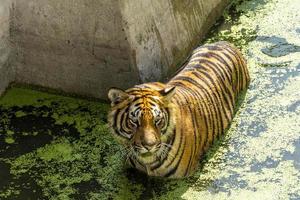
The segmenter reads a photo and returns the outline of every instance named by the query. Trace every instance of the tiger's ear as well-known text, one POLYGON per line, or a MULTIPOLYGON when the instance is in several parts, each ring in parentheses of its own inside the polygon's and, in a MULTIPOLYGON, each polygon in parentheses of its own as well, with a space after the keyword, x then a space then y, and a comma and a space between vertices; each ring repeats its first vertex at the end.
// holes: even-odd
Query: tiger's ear
POLYGON ((110 99, 111 103, 112 106, 117 104, 130 97, 129 96, 125 91, 124 91, 120 89, 116 88, 111 88, 108 92, 108 98, 110 99))
POLYGON ((171 99, 174 95, 176 91, 176 86, 172 86, 174 87, 169 87, 164 89, 160 91, 159 91, 162 96, 163 96, 165 101, 167 101, 167 102, 171 100, 171 99))

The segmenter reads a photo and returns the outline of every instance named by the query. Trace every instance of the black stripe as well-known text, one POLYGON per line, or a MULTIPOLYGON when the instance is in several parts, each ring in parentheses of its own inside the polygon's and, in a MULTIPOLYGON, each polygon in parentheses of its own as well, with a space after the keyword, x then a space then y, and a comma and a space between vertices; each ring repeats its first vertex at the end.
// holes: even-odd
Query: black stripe
POLYGON ((138 107, 144 103, 140 102, 138 103, 131 103, 136 107, 138 107))
MULTIPOLYGON (((151 165, 151 169, 152 171, 157 169, 162 166, 167 159, 168 158, 168 154, 171 150, 171 148, 167 147, 165 148, 167 148, 167 152, 166 156, 162 159, 160 159, 160 160, 156 165, 152 166, 151 165)), ((167 144, 172 146, 174 142, 175 138, 176 131, 176 127, 173 131, 173 133, 172 137, 169 137, 166 143, 167 143, 167 144)))
MULTIPOLYGON (((224 89, 226 93, 230 96, 229 99, 230 97, 231 106, 234 102, 234 96, 232 96, 232 94, 230 90, 228 88, 226 84, 226 80, 225 79, 221 80, 223 81, 222 84, 223 82, 224 89)), ((217 75, 219 71, 212 67, 210 69, 214 70, 217 75)), ((221 78, 223 77, 221 76, 220 76, 221 78)), ((209 63, 208 65, 210 65, 209 63)))
MULTIPOLYGON (((232 62, 235 72, 237 82, 235 86, 236 88, 237 93, 239 90, 240 79, 239 66, 237 66, 237 65, 239 61, 237 59, 237 62, 234 62, 232 59, 232 57, 236 58, 236 53, 232 56, 230 56, 225 52, 222 53, 232 62)), ((236 97, 237 99, 237 94, 236 97)), ((227 52, 229 52, 228 50, 227 52)))
MULTIPOLYGON (((158 105, 154 103, 150 101, 147 102, 153 107, 156 107, 158 105)), ((160 106, 158 106, 158 107, 159 107, 160 106)))
MULTIPOLYGON (((204 140, 202 147, 201 145, 200 147, 202 152, 203 151, 205 150, 203 149, 205 145, 205 140, 208 140, 209 134, 209 120, 212 120, 212 116, 209 109, 208 108, 206 104, 207 103, 200 104, 202 103, 201 99, 204 99, 201 92, 197 90, 194 91, 194 92, 197 96, 200 101, 196 101, 198 102, 198 110, 200 114, 203 118, 204 123, 206 130, 205 139, 204 138, 202 138, 202 135, 200 131, 199 132, 199 138, 200 136, 199 144, 200 146, 202 142, 204 140), (207 114, 206 116, 205 111, 206 109, 207 114)), ((201 130, 201 127, 197 127, 198 131, 199 130, 201 130)), ((199 152, 199 149, 198 150, 199 152)))
POLYGON ((169 120, 170 119, 168 110, 166 109, 162 109, 163 117, 164 121, 164 125, 161 129, 161 133, 164 134, 167 130, 169 126, 170 123, 169 120))
MULTIPOLYGON (((169 177, 174 174, 177 170, 181 160, 182 160, 182 158, 184 154, 184 151, 185 150, 183 149, 179 158, 178 161, 174 167, 173 165, 172 171, 171 169, 170 171, 163 176, 168 177, 169 177)), ((180 150, 182 146, 184 148, 185 146, 186 141, 184 139, 184 144, 181 144, 180 146, 180 150)), ((184 130, 181 130, 181 132, 182 134, 184 130)), ((168 164, 167 169, 169 166, 168 164)), ((177 157, 176 155, 175 158, 177 157)))
POLYGON ((226 66, 228 66, 228 70, 229 68, 231 75, 232 73, 232 69, 231 69, 229 64, 223 59, 225 58, 223 58, 218 54, 215 53, 217 52, 209 52, 209 54, 205 53, 207 54, 199 54, 196 56, 200 58, 198 59, 204 59, 207 61, 210 61, 205 59, 205 58, 209 58, 212 57, 219 61, 221 63, 225 65, 226 66))
MULTIPOLYGON (((231 78, 232 71, 230 67, 228 66, 225 68, 219 65, 217 64, 219 63, 215 63, 209 60, 207 59, 209 58, 204 57, 200 57, 197 61, 199 65, 195 66, 187 67, 187 69, 195 69, 200 68, 203 66, 200 64, 204 64, 208 63, 213 66, 215 66, 213 67, 221 73, 219 74, 224 74, 230 83, 231 81, 232 83, 232 76, 231 78), (228 74, 226 69, 230 70, 229 71, 229 74, 228 74), (221 72, 224 71, 223 73, 221 72)), ((216 58, 213 59, 215 59, 220 62, 220 63, 224 65, 224 63, 220 61, 216 58)))
MULTIPOLYGON (((117 122, 120 114, 119 113, 124 110, 122 109, 117 109, 115 112, 114 117, 114 121, 113 128, 119 136, 123 137, 124 138, 129 139, 123 135, 122 132, 122 131, 125 132, 122 128, 121 124, 119 125, 119 127, 117 122)), ((123 123, 122 122, 120 119, 120 123, 123 123)), ((121 112, 121 118, 122 116, 123 112, 122 114, 121 112)))
POLYGON ((132 166, 132 167, 136 168, 136 166, 134 162, 131 157, 129 157, 129 161, 132 166))
MULTIPOLYGON (((214 111, 215 111, 216 119, 218 126, 219 126, 217 131, 217 135, 219 135, 220 130, 222 133, 223 127, 222 129, 219 125, 219 122, 221 122, 221 127, 223 123, 223 122, 220 110, 218 109, 216 110, 217 109, 213 106, 214 111), (218 115, 219 112, 219 117, 218 115)), ((178 79, 179 80, 183 80, 193 84, 197 87, 199 88, 200 87, 202 88, 207 92, 205 88, 200 84, 194 80, 192 78, 183 76, 179 76, 178 79)), ((214 96, 214 99, 216 99, 216 101, 215 101, 208 95, 212 103, 216 106, 218 104, 217 102, 217 97, 215 93, 214 92, 210 93, 214 96)), ((205 80, 204 81, 203 77, 198 78, 201 80, 209 87, 210 84, 205 80)), ((211 79, 211 78, 208 74, 208 78, 211 79)), ((213 136, 214 139, 216 135, 214 134, 213 134, 214 138, 213 136)), ((213 81, 212 83, 215 85, 213 81)), ((221 104, 220 105, 221 107, 221 104)))
MULTIPOLYGON (((216 89, 216 85, 214 81, 209 74, 205 71, 198 71, 198 72, 192 72, 193 76, 194 74, 195 76, 206 84, 206 86, 210 87, 211 83, 210 85, 202 76, 200 76, 199 72, 201 72, 207 75, 205 77, 209 79, 209 80, 214 86, 216 89)), ((220 131, 222 131, 223 128, 220 128, 223 127, 223 121, 221 113, 219 109, 214 109, 216 112, 216 120, 221 123, 221 127, 218 122, 218 130, 217 135, 219 135, 220 131)), ((211 101, 214 102, 215 102, 215 106, 219 105, 218 104, 218 98, 219 96, 220 104, 219 104, 223 109, 221 100, 220 95, 218 92, 218 90, 214 90, 217 92, 215 93, 213 92, 211 93, 214 97, 216 101, 211 101)), ((214 133, 214 138, 212 139, 215 139, 216 135, 214 133)), ((196 83, 200 85, 199 83, 195 81, 196 83)), ((203 87, 202 84, 201 86, 203 87)))
MULTIPOLYGON (((207 66, 212 70, 214 71, 217 76, 219 76, 219 78, 222 82, 222 85, 225 87, 223 87, 227 95, 228 93, 231 105, 234 103, 234 97, 232 95, 231 90, 230 92, 226 84, 226 80, 224 78, 220 73, 219 75, 220 71, 219 73, 218 69, 215 68, 208 63, 206 66, 207 66)), ((228 100, 227 103, 229 103, 228 100)))
MULTIPOLYGON (((224 79, 225 79, 221 74, 224 74, 220 72, 218 67, 212 67, 217 65, 215 65, 215 64, 210 61, 207 60, 208 62, 204 62, 207 61, 205 60, 198 63, 203 65, 200 66, 202 67, 197 67, 197 69, 202 69, 204 68, 204 64, 206 65, 205 67, 209 67, 209 69, 213 70, 216 76, 218 76, 219 72, 220 73, 220 77, 222 77, 224 79), (210 66, 211 65, 213 66, 210 66)), ((219 78, 220 81, 222 81, 223 86, 224 85, 226 93, 228 94, 231 102, 231 104, 232 106, 235 101, 235 97, 232 96, 232 94, 228 89, 225 83, 225 80, 220 79, 222 78, 219 78)), ((229 107, 229 101, 228 103, 227 99, 226 97, 226 102, 229 107)), ((193 71, 194 69, 190 68, 192 69, 187 70, 189 71, 193 71)), ((225 95, 222 92, 223 96, 225 95)), ((232 110, 230 107, 229 110, 232 110)), ((231 83, 230 85, 232 85, 231 83)))
MULTIPOLYGON (((222 73, 220 72, 220 68, 219 68, 220 66, 216 66, 216 64, 208 60, 200 60, 199 64, 203 64, 198 68, 204 68, 204 64, 206 65, 205 67, 208 67, 213 70, 216 76, 220 76, 221 78, 218 80, 222 81, 222 85, 223 84, 228 95, 230 95, 230 98, 232 103, 231 106, 234 103, 235 99, 232 95, 230 91, 228 91, 228 90, 225 83, 225 77, 223 76, 221 76, 225 73, 222 73), (213 66, 210 66, 211 65, 213 66)), ((229 107, 229 104, 226 97, 225 98, 226 102, 229 107)), ((228 80, 230 80, 232 79, 229 79, 227 74, 226 72, 225 75, 227 75, 228 80)), ((227 68, 221 67, 222 69, 226 69, 227 68)), ((231 110, 233 110, 230 107, 228 108, 231 110)), ((224 98, 224 95, 222 92, 223 96, 224 98)), ((215 59, 217 59, 216 57, 215 59)), ((228 66, 227 67, 228 69, 228 66)))
MULTIPOLYGON (((244 85, 245 85, 246 77, 247 76, 245 72, 246 70, 246 64, 244 58, 243 58, 236 53, 236 56, 235 57, 238 63, 239 67, 240 76, 241 86, 237 89, 239 89, 239 91, 243 89, 244 85)), ((229 53, 231 53, 230 51, 229 53)))
MULTIPOLYGON (((228 69, 230 71, 231 77, 233 72, 234 69, 230 67, 234 67, 234 63, 230 57, 228 58, 232 63, 232 65, 226 61, 223 57, 218 54, 212 53, 212 57, 219 61, 219 62, 223 64, 223 66, 218 66, 220 67, 224 70, 228 69), (226 66, 226 68, 222 67, 225 66, 226 66)), ((224 52, 221 53, 224 54, 224 52)), ((232 78, 231 79, 232 81, 232 78)))
MULTIPOLYGON (((194 109, 193 111, 190 106, 187 106, 189 111, 190 114, 191 112, 192 123, 194 139, 194 148, 190 148, 192 149, 191 154, 190 156, 188 165, 185 170, 185 177, 188 172, 190 168, 192 159, 194 158, 195 153, 197 146, 197 131, 199 127, 197 122, 195 122, 195 118, 196 114, 194 109)), ((193 92, 188 92, 188 88, 186 87, 184 88, 179 88, 182 90, 180 90, 182 93, 183 91, 183 96, 187 95, 189 98, 190 96, 194 97, 194 96, 193 92), (187 90, 187 94, 184 94, 186 92, 183 90, 187 90)), ((189 105, 191 105, 194 99, 192 99, 189 105)))
POLYGON ((117 130, 117 118, 120 111, 120 109, 116 109, 114 112, 113 117, 113 126, 114 130, 117 130))
POLYGON ((223 49, 219 46, 215 45, 208 45, 203 47, 207 48, 208 50, 215 51, 220 51, 223 49))
MULTIPOLYGON (((212 131, 212 134, 214 134, 214 129, 215 131, 214 124, 215 123, 210 123, 210 121, 213 121, 213 116, 210 110, 211 109, 208 109, 207 105, 205 102, 202 106, 201 102, 204 102, 200 100, 203 99, 208 98, 208 97, 205 93, 203 94, 199 92, 197 90, 193 90, 193 92, 197 93, 200 97, 198 102, 200 106, 199 107, 200 113, 202 108, 203 114, 202 116, 203 116, 205 120, 205 125, 207 130, 206 133, 205 143, 201 146, 201 150, 204 151, 203 148, 204 148, 209 136, 210 132, 210 127, 212 131), (204 115, 204 110, 208 111, 207 112, 207 116, 205 113, 204 115), (205 98, 202 96, 203 95, 205 96, 205 98)), ((177 82, 177 86, 180 86, 185 87, 187 86, 180 82, 177 82)), ((200 134, 201 136, 201 133, 200 134)))
MULTIPOLYGON (((222 83, 224 86, 226 91, 230 96, 230 98, 233 104, 234 100, 234 98, 231 93, 226 86, 226 82, 225 77, 224 77, 222 72, 220 71, 218 67, 214 67, 216 66, 216 64, 209 61, 210 62, 204 62, 207 60, 203 61, 202 61, 198 63, 202 66, 197 68, 198 69, 202 69, 207 70, 203 68, 208 67, 209 67, 209 69, 213 70, 216 76, 220 78, 218 79, 223 82, 222 83)), ((228 80, 231 82, 231 81, 229 78, 228 80)), ((192 71, 191 69, 190 71, 192 71)))
MULTIPOLYGON (((124 130, 124 124, 128 124, 127 123, 128 120, 126 120, 128 117, 128 111, 127 113, 125 109, 124 113, 121 114, 121 118, 120 121, 121 125, 120 123, 122 129, 127 133, 127 132, 128 131, 124 130)), ((126 129, 127 129, 129 128, 125 126, 126 129)))
MULTIPOLYGON (((216 128, 218 128, 218 120, 216 108, 215 109, 214 105, 212 109, 213 111, 211 115, 212 123, 212 133, 213 139, 215 138, 215 134, 219 133, 218 132, 218 129, 216 133, 216 128), (215 123, 217 123, 216 125, 215 127, 215 123), (214 119, 215 118, 217 119, 214 119)), ((214 102, 210 95, 206 90, 207 89, 202 86, 204 85, 198 84, 200 83, 194 81, 193 79, 185 77, 180 77, 191 83, 191 82, 195 82, 193 83, 197 88, 201 88, 204 90, 202 90, 205 94, 206 98, 213 104, 214 104, 214 102)), ((208 144, 208 140, 207 138, 206 145, 208 144)), ((208 85, 207 83, 204 84, 208 85)), ((185 86, 186 88, 186 85, 185 86)))
MULTIPOLYGON (((192 72, 193 76, 194 75, 202 81, 208 86, 210 85, 213 84, 213 85, 216 89, 214 94, 213 92, 211 93, 215 96, 216 100, 215 104, 216 103, 218 104, 219 101, 219 105, 223 112, 224 114, 226 110, 224 106, 223 105, 222 99, 220 94, 219 93, 219 89, 218 91, 217 86, 214 80, 206 70, 204 71, 192 72), (204 78, 203 80, 203 76, 200 76, 200 74, 201 72, 207 76, 204 77, 208 78, 211 83, 212 84, 209 84, 204 78), (217 95, 218 96, 214 95, 216 93, 217 95)), ((224 124, 222 116, 220 109, 217 109, 219 116, 219 120, 217 119, 220 123, 221 127, 220 125, 217 136, 218 138, 219 136, 223 131, 224 124)), ((229 122, 229 120, 226 114, 225 115, 226 118, 229 122)), ((214 134, 214 140, 216 136, 214 134)))
POLYGON ((165 108, 167 109, 163 109, 165 110, 163 111, 167 113, 165 114, 167 119, 166 122, 166 127, 167 127, 165 131, 167 131, 167 130, 169 126, 171 117, 170 116, 170 112, 168 108, 165 108))
MULTIPOLYGON (((172 164, 177 157, 180 150, 182 146, 183 145, 179 145, 179 148, 177 150, 175 155, 172 156, 174 156, 170 162, 170 163, 166 165, 168 166, 164 166, 167 168, 172 164)), ((183 139, 183 135, 181 131, 180 136, 179 140, 180 138, 179 144, 181 144, 183 139)), ((181 105, 179 104, 180 100, 181 99, 177 100, 177 96, 175 96, 174 99, 177 103, 177 105, 181 105)))
POLYGON ((173 170, 167 171, 169 172, 165 174, 164 177, 169 177, 175 173, 178 167, 178 165, 177 165, 173 168, 171 169, 173 170))
MULTIPOLYGON (((214 119, 214 115, 217 119, 217 113, 215 107, 213 107, 211 115, 212 132, 213 140, 216 132, 216 128, 218 125, 217 123, 215 127, 215 121, 216 122, 218 122, 214 119)), ((213 105, 214 103, 214 102, 209 94, 203 86, 197 83, 196 84, 195 86, 199 88, 201 87, 204 90, 202 90, 204 93, 206 97, 206 99, 208 99, 213 105)), ((209 139, 208 140, 209 135, 208 133, 207 138, 207 139, 205 143, 205 146, 207 146, 209 139)), ((182 83, 179 84, 183 84, 183 87, 186 87, 186 85, 182 83)), ((183 78, 188 78, 186 77, 185 77, 183 78)), ((189 82, 188 79, 187 81, 189 82)), ((210 110, 209 108, 208 110, 210 110)), ((180 79, 179 80, 180 82, 180 79)))
MULTIPOLYGON (((231 110, 230 107, 229 103, 226 97, 222 91, 217 90, 217 86, 216 85, 212 78, 211 79, 210 74, 205 71, 198 71, 198 73, 194 72, 191 73, 201 80, 203 80, 199 73, 200 72, 204 73, 208 79, 209 79, 216 89, 216 90, 215 90, 218 95, 219 99, 220 99, 221 107, 222 109, 223 107, 223 112, 227 113, 224 111, 226 111, 225 107, 222 106, 222 100, 223 99, 225 101, 226 107, 230 110, 231 110), (223 98, 222 98, 221 97, 220 93, 218 92, 221 92, 223 98)), ((228 114, 225 114, 227 120, 229 121, 232 119, 226 115, 228 114)), ((221 87, 222 84, 217 84, 221 87)), ((222 129, 223 127, 223 122, 222 124, 222 129)), ((225 85, 224 82, 223 85, 225 85)))
POLYGON ((148 103, 149 101, 150 100, 155 103, 157 104, 158 102, 156 101, 159 101, 151 96, 147 96, 146 98, 148 99, 148 103))
MULTIPOLYGON (((226 48, 227 52, 233 56, 231 57, 234 57, 238 62, 239 64, 239 56, 238 56, 236 51, 234 49, 230 48, 226 48)), ((238 96, 237 93, 238 89, 237 91, 237 87, 239 86, 235 85, 235 89, 236 87, 235 92, 236 90, 235 95, 235 101, 236 101, 238 96)), ((234 64, 234 66, 236 73, 235 72, 236 76, 236 79, 239 81, 238 79, 237 70, 235 66, 234 64)), ((229 54, 228 56, 230 57, 229 54)))

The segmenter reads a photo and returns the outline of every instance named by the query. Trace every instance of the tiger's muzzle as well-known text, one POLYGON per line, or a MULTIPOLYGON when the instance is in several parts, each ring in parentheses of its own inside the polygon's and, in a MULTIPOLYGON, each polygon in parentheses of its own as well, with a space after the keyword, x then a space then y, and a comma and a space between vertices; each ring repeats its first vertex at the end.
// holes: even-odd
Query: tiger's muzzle
POLYGON ((145 120, 144 123, 142 123, 140 127, 138 127, 134 136, 132 145, 135 150, 136 151, 143 156, 144 155, 150 154, 154 154, 161 146, 160 133, 158 129, 150 122, 153 120, 145 120))

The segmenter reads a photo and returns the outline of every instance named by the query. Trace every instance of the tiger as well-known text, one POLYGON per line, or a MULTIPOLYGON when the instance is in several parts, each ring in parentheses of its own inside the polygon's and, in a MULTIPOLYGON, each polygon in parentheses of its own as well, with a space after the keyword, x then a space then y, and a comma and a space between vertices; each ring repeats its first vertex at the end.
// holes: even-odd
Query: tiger
POLYGON ((153 176, 173 178, 182 178, 187 177, 194 173, 203 157, 214 141, 221 137, 230 124, 236 111, 236 106, 239 94, 247 89, 250 81, 249 72, 247 68, 246 60, 238 49, 228 42, 221 41, 215 43, 203 45, 193 50, 191 56, 176 74, 167 83, 155 82, 144 83, 125 90, 117 88, 111 88, 108 92, 108 97, 111 103, 111 107, 108 116, 108 122, 112 132, 120 143, 125 146, 128 163, 134 168, 145 173, 149 176, 153 176))

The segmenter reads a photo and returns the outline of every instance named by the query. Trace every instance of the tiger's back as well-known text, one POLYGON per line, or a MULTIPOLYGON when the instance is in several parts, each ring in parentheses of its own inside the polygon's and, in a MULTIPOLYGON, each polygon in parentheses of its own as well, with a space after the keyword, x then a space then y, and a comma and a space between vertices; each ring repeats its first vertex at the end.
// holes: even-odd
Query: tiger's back
POLYGON ((176 129, 177 134, 174 143, 178 140, 178 146, 173 148, 180 150, 180 146, 183 145, 182 151, 172 152, 174 154, 180 155, 181 158, 177 161, 173 161, 173 170, 168 173, 167 176, 185 176, 191 173, 196 167, 200 158, 217 138, 223 133, 230 123, 234 115, 235 107, 239 93, 248 87, 250 80, 249 73, 244 59, 240 52, 234 47, 228 43, 223 42, 202 46, 195 50, 188 62, 178 74, 167 83, 167 86, 176 86, 176 93, 172 100, 179 110, 177 114, 176 129))
MULTIPOLYGON (((219 42, 197 48, 180 72, 176 75, 166 84, 156 82, 141 84, 125 91, 130 95, 135 95, 146 96, 146 100, 153 98, 147 94, 152 92, 155 97, 155 91, 160 91, 166 88, 177 88, 175 92, 166 108, 168 124, 168 130, 160 136, 161 143, 166 143, 170 147, 164 156, 158 156, 158 160, 154 160, 146 164, 142 160, 132 161, 132 165, 142 171, 152 176, 160 176, 176 178, 188 176, 196 169, 200 158, 229 125, 234 115, 235 107, 239 93, 248 87, 250 79, 245 60, 239 51, 228 43, 224 42, 219 42)), ((155 100, 150 104, 155 104, 155 100)))

